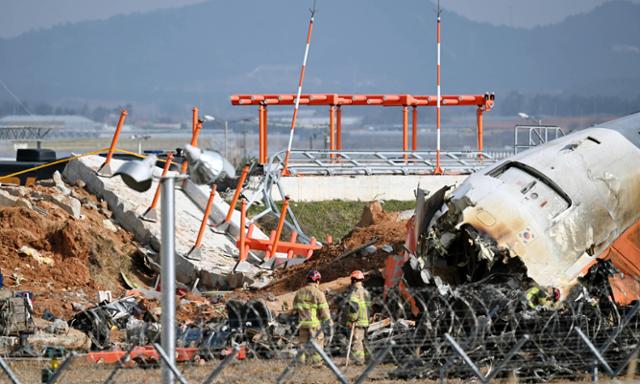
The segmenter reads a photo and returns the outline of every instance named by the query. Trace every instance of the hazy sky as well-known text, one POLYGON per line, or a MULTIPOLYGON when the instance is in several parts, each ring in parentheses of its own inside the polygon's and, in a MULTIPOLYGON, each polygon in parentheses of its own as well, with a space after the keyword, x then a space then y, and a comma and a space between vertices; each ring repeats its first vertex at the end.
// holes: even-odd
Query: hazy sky
MULTIPOLYGON (((173 7, 202 2, 206 0, 0 0, 0 37, 11 37, 35 28, 46 28, 60 23, 81 21, 107 18, 114 15, 148 11, 161 8, 173 7)), ((443 7, 474 20, 488 22, 494 24, 528 27, 557 22, 570 15, 589 11, 598 5, 611 0, 440 0, 443 7)), ((403 1, 401 0, 371 0, 375 1, 403 1)), ((271 0, 276 7, 279 0, 271 0)), ((320 10, 322 0, 318 0, 320 10)), ((639 4, 640 0, 630 0, 639 4)), ((243 1, 241 0, 222 0, 226 1, 243 1)))

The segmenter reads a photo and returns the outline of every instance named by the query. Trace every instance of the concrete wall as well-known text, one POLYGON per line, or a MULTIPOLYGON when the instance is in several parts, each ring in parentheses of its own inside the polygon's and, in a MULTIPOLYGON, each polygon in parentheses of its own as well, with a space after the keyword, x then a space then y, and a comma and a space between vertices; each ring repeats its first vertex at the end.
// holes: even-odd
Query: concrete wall
MULTIPOLYGON (((285 177, 280 180, 285 192, 295 201, 318 201, 338 199, 350 201, 370 201, 379 199, 386 200, 411 200, 415 199, 414 191, 418 186, 422 189, 434 192, 443 186, 461 183, 469 175, 445 175, 441 176, 425 175, 412 175, 408 176, 396 175, 392 176, 386 175, 376 176, 319 176, 285 177)), ((275 187, 272 191, 272 195, 275 200, 280 200, 280 195, 275 187)))
MULTIPOLYGON (((176 267, 177 279, 186 284, 191 284, 199 277, 201 286, 216 289, 230 289, 240 287, 245 283, 252 284, 252 278, 261 271, 256 267, 243 262, 242 271, 232 272, 237 261, 238 251, 232 236, 207 230, 201 246, 202 260, 192 260, 184 257, 194 245, 203 215, 200 203, 208 197, 208 191, 200 190, 197 186, 189 185, 190 196, 180 189, 176 189, 175 201, 176 209, 176 267)), ((131 232, 140 243, 148 245, 156 251, 160 250, 160 221, 154 223, 142 220, 139 217, 147 210, 153 198, 157 183, 153 184, 152 188, 143 193, 136 192, 127 187, 119 177, 108 178, 97 176, 96 171, 105 159, 93 155, 69 162, 64 171, 64 176, 71 184, 79 179, 85 181, 87 190, 106 201, 113 214, 114 220, 127 230, 131 232)), ((218 220, 227 212, 220 198, 216 197, 215 203, 216 207, 211 215, 218 220)), ((123 162, 113 159, 112 164, 115 170, 123 162)), ((162 172, 158 167, 156 174, 162 172)), ((159 219, 162 213, 158 209, 159 219)), ((239 230, 235 224, 235 231, 239 230)))

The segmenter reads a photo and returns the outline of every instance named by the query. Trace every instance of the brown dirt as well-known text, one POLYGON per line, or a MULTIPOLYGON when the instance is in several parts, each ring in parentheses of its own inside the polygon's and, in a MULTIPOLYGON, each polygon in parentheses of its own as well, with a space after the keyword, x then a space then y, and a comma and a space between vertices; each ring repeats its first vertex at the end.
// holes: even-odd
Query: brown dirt
POLYGON ((375 253, 362 256, 359 252, 340 258, 347 252, 376 239, 374 245, 378 248, 386 244, 391 245, 396 253, 401 248, 406 236, 406 221, 398 220, 398 214, 384 212, 378 202, 373 202, 364 208, 362 218, 359 224, 364 226, 355 228, 337 244, 325 247, 314 254, 310 260, 305 263, 277 272, 273 283, 263 289, 262 292, 269 293, 277 296, 300 288, 304 281, 307 271, 311 269, 317 269, 322 275, 322 281, 326 282, 347 276, 352 270, 360 269, 366 272, 381 269, 388 254, 378 249, 375 253))
POLYGON ((34 308, 37 316, 47 309, 55 315, 67 319, 73 314, 72 303, 88 306, 95 304, 97 290, 111 290, 115 298, 125 292, 119 272, 124 272, 138 284, 145 285, 134 271, 132 257, 136 254, 138 246, 129 233, 121 229, 114 233, 105 228, 103 222, 107 217, 108 211, 95 209, 101 205, 94 196, 79 188, 74 188, 75 196, 86 203, 82 206, 82 219, 75 219, 57 206, 35 197, 41 195, 60 193, 54 188, 35 186, 30 189, 26 198, 36 206, 46 211, 46 215, 27 208, 9 207, 0 207, 0 267, 4 275, 5 286, 15 290, 28 290, 34 292, 34 308), (17 254, 21 246, 28 246, 38 251, 42 256, 53 259, 53 265, 41 264, 30 256, 17 254), (19 277, 21 281, 18 286, 15 277, 19 277))

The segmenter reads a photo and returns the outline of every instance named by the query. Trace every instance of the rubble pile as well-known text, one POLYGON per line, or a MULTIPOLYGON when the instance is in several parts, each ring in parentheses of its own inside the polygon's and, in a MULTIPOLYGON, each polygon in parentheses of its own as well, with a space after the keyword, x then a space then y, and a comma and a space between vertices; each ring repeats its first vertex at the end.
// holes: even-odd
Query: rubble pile
POLYGON ((34 295, 35 314, 40 315, 47 309, 58 317, 69 318, 73 312, 73 303, 82 306, 91 305, 94 301, 98 290, 112 290, 114 295, 122 295, 126 288, 123 284, 121 274, 125 274, 136 283, 144 285, 148 278, 133 265, 138 246, 129 233, 118 228, 110 219, 110 213, 105 204, 81 188, 62 185, 63 191, 57 186, 36 185, 31 188, 2 185, 0 192, 19 197, 24 202, 16 206, 0 206, 0 264, 4 278, 4 286, 12 289, 32 291, 34 295), (67 207, 80 206, 79 210, 62 207, 60 201, 74 202, 67 207))
POLYGON ((346 276, 348 272, 357 269, 376 272, 383 267, 385 259, 390 253, 399 252, 405 240, 407 231, 406 226, 407 220, 401 219, 398 212, 385 212, 379 201, 374 201, 364 207, 362 217, 357 226, 338 243, 325 246, 322 250, 315 252, 311 259, 303 264, 277 271, 273 283, 264 288, 263 292, 269 292, 277 295, 295 291, 303 284, 306 273, 310 269, 317 269, 322 275, 323 282, 329 282, 346 276))

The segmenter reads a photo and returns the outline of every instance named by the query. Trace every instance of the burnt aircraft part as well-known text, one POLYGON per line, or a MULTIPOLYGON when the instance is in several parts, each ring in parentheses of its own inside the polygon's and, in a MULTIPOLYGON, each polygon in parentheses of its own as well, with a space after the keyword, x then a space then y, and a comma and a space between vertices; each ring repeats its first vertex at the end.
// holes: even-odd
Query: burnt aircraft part
MULTIPOLYGON (((640 113, 576 132, 521 153, 468 177, 459 187, 449 193, 431 219, 425 213, 431 209, 419 210, 424 217, 415 219, 419 226, 415 259, 409 261, 416 273, 431 278, 438 275, 445 283, 454 284, 475 281, 493 273, 496 268, 503 270, 511 264, 511 259, 519 258, 526 270, 527 275, 540 285, 561 288, 563 299, 579 277, 629 228, 640 220, 640 113)), ((418 205, 432 205, 438 194, 425 201, 418 201, 418 205)))

